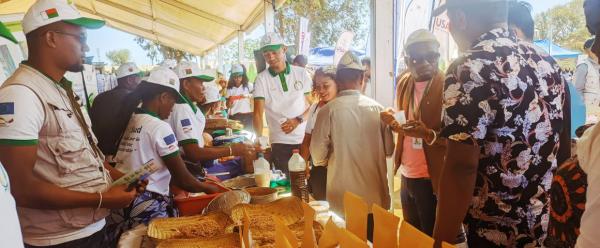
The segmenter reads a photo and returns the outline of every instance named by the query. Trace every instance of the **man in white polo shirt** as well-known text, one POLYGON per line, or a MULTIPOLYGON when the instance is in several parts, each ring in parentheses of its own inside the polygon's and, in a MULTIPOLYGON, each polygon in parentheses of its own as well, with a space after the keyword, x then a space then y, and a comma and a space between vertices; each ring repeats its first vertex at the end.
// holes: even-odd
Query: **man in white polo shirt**
POLYGON ((272 156, 276 169, 288 172, 287 164, 292 155, 293 149, 299 149, 303 139, 306 125, 305 121, 310 105, 308 97, 311 91, 312 80, 304 68, 291 65, 285 61, 287 48, 280 37, 275 33, 267 33, 262 40, 261 50, 265 60, 269 67, 258 75, 255 82, 254 99, 254 129, 258 137, 263 136, 263 116, 265 112, 269 131, 269 137, 272 149, 272 156))
POLYGON ((98 140, 98 146, 105 155, 113 155, 116 153, 115 146, 116 141, 110 139, 117 136, 112 133, 117 131, 114 124, 118 114, 124 98, 136 88, 141 81, 140 71, 136 64, 131 62, 122 64, 117 70, 116 74, 118 86, 111 90, 102 93, 97 96, 94 101, 90 111, 90 116, 92 124, 92 129, 98 140))
MULTIPOLYGON (((22 23, 29 50, 29 57, 0 88, 0 160, 11 179, 11 190, 18 206, 18 214, 26 247, 83 247, 87 248, 104 247, 105 218, 109 209, 118 209, 129 205, 135 196, 135 191, 126 192, 126 186, 110 187, 111 181, 123 175, 104 163, 104 157, 97 147, 84 111, 77 101, 70 82, 63 77, 66 71, 79 72, 83 69, 83 59, 87 49, 85 28, 99 28, 104 25, 103 21, 82 17, 72 4, 64 0, 37 0, 25 15, 22 23)), ((1 247, 7 247, 5 242, 1 247)))

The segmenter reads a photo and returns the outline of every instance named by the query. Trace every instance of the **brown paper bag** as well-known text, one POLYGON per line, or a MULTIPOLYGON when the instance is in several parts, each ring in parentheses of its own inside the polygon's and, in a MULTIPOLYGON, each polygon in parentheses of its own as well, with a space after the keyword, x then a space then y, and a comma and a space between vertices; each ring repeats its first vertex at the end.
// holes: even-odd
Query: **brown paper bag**
POLYGON ((273 219, 275 223, 276 230, 275 235, 277 240, 277 238, 278 237, 284 237, 286 241, 282 242, 284 240, 280 240, 280 244, 283 245, 287 242, 291 247, 295 248, 299 247, 299 244, 297 239, 295 235, 284 223, 279 217, 273 215, 273 219))
POLYGON ((304 233, 302 243, 302 248, 313 248, 317 247, 316 243, 316 239, 313 226, 314 219, 315 221, 316 212, 311 206, 304 202, 302 202, 302 206, 304 211, 304 233))
POLYGON ((389 212, 374 203, 372 206, 372 211, 374 219, 373 247, 374 248, 396 248, 398 243, 398 229, 400 221, 400 218, 389 212))
POLYGON ((334 248, 338 246, 339 242, 337 238, 338 229, 340 229, 332 220, 331 216, 325 226, 322 234, 320 240, 319 238, 318 247, 321 248, 334 248))
POLYGON ((367 229, 368 209, 368 205, 361 198, 354 194, 347 191, 344 196, 344 205, 345 213, 346 229, 355 235, 363 241, 367 241, 367 229))
POLYGON ((338 229, 337 233, 338 235, 338 239, 340 243, 340 248, 369 248, 368 244, 364 241, 360 239, 349 231, 345 229, 338 229))
POLYGON ((426 234, 420 231, 405 221, 403 221, 400 228, 399 241, 399 247, 402 248, 406 247, 415 248, 429 248, 433 247, 434 239, 430 237, 426 234))

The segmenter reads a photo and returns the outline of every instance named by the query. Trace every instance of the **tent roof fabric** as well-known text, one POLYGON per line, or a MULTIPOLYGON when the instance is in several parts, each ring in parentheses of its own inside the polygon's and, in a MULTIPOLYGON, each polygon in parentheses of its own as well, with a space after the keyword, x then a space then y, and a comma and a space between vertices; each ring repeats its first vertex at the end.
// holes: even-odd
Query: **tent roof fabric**
POLYGON ((552 56, 558 59, 560 59, 577 58, 581 53, 577 51, 572 51, 561 47, 555 44, 550 42, 550 41, 546 39, 544 40, 540 40, 534 41, 534 44, 540 47, 550 54, 552 56))
MULTIPOLYGON (((198 55, 205 53, 237 36, 237 32, 250 30, 263 22, 264 7, 269 7, 271 1, 257 0, 156 0, 76 0, 75 4, 84 16, 106 20, 107 24, 112 27, 151 40, 157 41, 162 44, 198 55)), ((0 15, 25 13, 35 0, 0 0, 0 15)), ((277 7, 281 6, 286 0, 274 0, 277 7)))

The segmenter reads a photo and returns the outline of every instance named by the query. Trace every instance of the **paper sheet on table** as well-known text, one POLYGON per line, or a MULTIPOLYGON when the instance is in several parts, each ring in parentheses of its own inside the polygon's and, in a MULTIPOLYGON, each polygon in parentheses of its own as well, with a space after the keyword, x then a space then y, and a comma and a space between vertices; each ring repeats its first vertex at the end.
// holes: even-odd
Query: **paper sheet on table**
POLYGON ((322 234, 320 239, 318 243, 318 247, 321 248, 334 248, 338 246, 339 242, 337 237, 337 233, 338 233, 340 228, 333 222, 332 217, 330 217, 325 226, 322 234))
POLYGON ((298 241, 295 235, 284 223, 279 217, 273 215, 273 219, 275 223, 275 248, 281 248, 294 247, 294 248, 298 247, 298 241))
POLYGON ((317 247, 316 243, 316 239, 314 231, 313 223, 315 219, 316 215, 316 212, 311 206, 304 202, 302 202, 302 206, 304 211, 304 233, 301 248, 313 248, 317 247))
POLYGON ((368 207, 367 203, 363 201, 360 197, 350 192, 346 192, 344 196, 344 205, 345 213, 346 229, 355 235, 361 240, 366 241, 367 239, 367 229, 368 207))
POLYGON ((338 229, 338 239, 340 244, 340 248, 369 248, 368 244, 349 231, 345 229, 338 229))
POLYGON ((398 243, 398 229, 400 221, 400 218, 389 212, 374 203, 372 206, 372 210, 374 221, 373 248, 396 248, 398 243))
POLYGON ((425 248, 429 248, 433 247, 434 239, 430 237, 405 221, 403 221, 400 228, 399 241, 399 247, 425 248))

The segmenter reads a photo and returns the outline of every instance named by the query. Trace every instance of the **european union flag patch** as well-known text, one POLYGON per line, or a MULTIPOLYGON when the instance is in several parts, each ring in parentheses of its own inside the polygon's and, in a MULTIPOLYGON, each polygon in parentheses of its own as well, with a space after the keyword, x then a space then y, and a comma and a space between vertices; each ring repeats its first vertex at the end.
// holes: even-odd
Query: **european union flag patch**
POLYGON ((190 126, 191 124, 191 123, 190 119, 185 119, 181 120, 181 123, 182 127, 190 126))
POLYGON ((4 103, 0 103, 0 115, 14 115, 14 102, 6 102, 4 103))
POLYGON ((175 142, 176 140, 174 134, 170 134, 170 135, 163 138, 163 139, 167 145, 169 145, 175 142))

